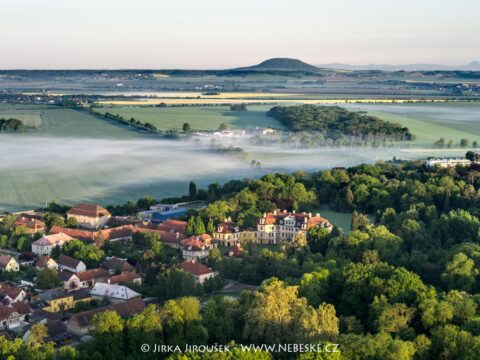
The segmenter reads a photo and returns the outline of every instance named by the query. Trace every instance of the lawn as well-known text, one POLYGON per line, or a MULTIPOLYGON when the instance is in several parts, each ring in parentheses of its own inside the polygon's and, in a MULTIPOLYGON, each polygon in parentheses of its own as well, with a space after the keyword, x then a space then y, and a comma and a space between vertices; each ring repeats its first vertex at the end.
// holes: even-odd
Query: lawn
POLYGON ((192 130, 216 130, 223 123, 227 123, 231 128, 238 129, 245 129, 259 127, 265 127, 284 128, 277 120, 266 116, 266 113, 272 106, 252 105, 248 107, 248 111, 231 111, 228 106, 190 106, 168 107, 142 107, 138 106, 126 107, 117 106, 115 107, 106 107, 95 110, 102 113, 109 112, 113 114, 118 114, 127 119, 134 118, 142 122, 147 122, 151 123, 161 130, 175 129, 180 130, 184 123, 189 123, 192 130))

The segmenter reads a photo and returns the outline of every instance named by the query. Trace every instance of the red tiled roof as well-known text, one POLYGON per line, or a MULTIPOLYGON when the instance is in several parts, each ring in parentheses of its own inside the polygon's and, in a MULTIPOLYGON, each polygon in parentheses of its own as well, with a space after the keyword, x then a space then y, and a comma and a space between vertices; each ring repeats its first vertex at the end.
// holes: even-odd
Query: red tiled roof
POLYGON ((130 272, 135 270, 135 268, 130 264, 126 260, 113 257, 109 259, 104 261, 101 265, 101 267, 107 270, 115 271, 118 269, 122 272, 130 272))
POLYGON ((117 304, 107 306, 91 310, 82 312, 72 315, 69 321, 70 322, 77 325, 81 327, 85 327, 90 325, 94 315, 100 313, 110 310, 117 312, 121 317, 125 317, 133 315, 141 312, 145 308, 145 304, 141 298, 137 298, 117 304))
POLYGON ((231 233, 235 233, 239 232, 239 228, 238 225, 231 221, 226 221, 217 225, 217 227, 216 232, 219 233, 227 234, 231 233))
POLYGON ((206 234, 201 234, 203 235, 189 237, 181 242, 184 247, 186 248, 197 249, 201 249, 205 247, 211 246, 211 241, 212 239, 210 235, 206 234))
POLYGON ((37 261, 36 263, 36 267, 40 268, 44 268, 47 265, 50 258, 49 256, 40 256, 37 261))
POLYGON ((125 225, 117 227, 116 227, 99 231, 106 240, 109 240, 122 238, 131 237, 135 230, 134 226, 132 225, 125 225))
POLYGON ((185 261, 182 263, 178 265, 178 268, 184 271, 192 274, 198 276, 208 274, 213 272, 214 271, 210 268, 209 268, 203 264, 192 260, 189 261, 185 261))
POLYGON ((0 283, 0 296, 7 296, 13 299, 17 298, 19 295, 23 290, 20 288, 15 287, 10 285, 6 283, 0 283))
POLYGON ((181 241, 185 239, 186 237, 183 233, 167 231, 160 230, 148 228, 138 228, 134 229, 138 232, 146 233, 153 232, 157 232, 160 236, 161 241, 163 242, 181 245, 181 241))
POLYGON ((13 258, 11 257, 13 256, 5 255, 0 255, 0 267, 5 268, 13 258))
POLYGON ((6 305, 0 304, 0 320, 4 320, 8 319, 11 314, 15 312, 15 310, 11 307, 6 305))
POLYGON ((24 302, 18 301, 20 302, 16 302, 11 305, 17 312, 23 315, 32 313, 32 310, 28 304, 24 302))
POLYGON ((82 272, 76 273, 77 277, 82 281, 95 280, 97 279, 108 278, 109 274, 105 269, 100 268, 96 268, 96 269, 87 270, 82 272))
POLYGON ((175 220, 171 219, 173 220, 167 220, 157 225, 157 229, 165 231, 170 231, 182 233, 184 234, 186 229, 187 223, 186 221, 175 220))
POLYGON ((111 276, 108 281, 109 284, 113 284, 126 283, 132 282, 137 279, 141 278, 141 275, 138 274, 133 272, 128 272, 130 273, 125 273, 118 275, 111 276))
POLYGON ((90 217, 95 217, 110 216, 111 214, 104 208, 98 205, 94 204, 90 204, 82 203, 84 204, 79 204, 73 207, 69 210, 68 209, 67 214, 83 216, 90 217))
POLYGON ((54 234, 63 233, 73 238, 85 241, 93 242, 95 238, 95 232, 93 231, 66 228, 57 226, 53 226, 50 230, 50 234, 54 234))
POLYGON ((42 221, 21 216, 15 220, 14 225, 16 227, 21 226, 25 226, 25 227, 33 232, 39 231, 43 231, 45 227, 45 223, 42 221))

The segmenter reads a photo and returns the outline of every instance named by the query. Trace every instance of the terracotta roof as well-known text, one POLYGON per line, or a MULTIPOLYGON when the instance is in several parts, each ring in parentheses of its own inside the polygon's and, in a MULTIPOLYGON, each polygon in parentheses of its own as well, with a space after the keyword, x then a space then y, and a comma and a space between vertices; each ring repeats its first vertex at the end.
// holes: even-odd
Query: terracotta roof
POLYGON ((53 234, 43 236, 39 239, 35 241, 32 245, 40 245, 44 246, 49 245, 55 245, 59 243, 63 243, 74 239, 70 236, 62 232, 61 232, 53 234))
POLYGON ((85 241, 93 242, 95 238, 95 232, 93 231, 66 228, 57 226, 53 226, 50 230, 50 234, 54 234, 63 233, 73 238, 85 241))
POLYGON ((101 233, 105 239, 109 240, 123 238, 130 237, 134 234, 135 229, 133 225, 123 225, 125 226, 121 226, 103 230, 102 230, 97 233, 101 233))
POLYGON ((271 224, 279 224, 287 217, 291 217, 295 218, 295 226, 302 224, 306 224, 308 228, 324 223, 325 224, 329 224, 328 220, 319 216, 314 215, 303 212, 304 213, 293 213, 285 211, 276 210, 275 212, 270 212, 265 214, 263 218, 266 225, 271 224))
POLYGON ((32 231, 43 231, 45 227, 45 223, 42 221, 21 216, 15 220, 14 225, 16 227, 20 226, 24 226, 28 229, 32 231))
POLYGON ((167 220, 157 225, 157 229, 165 231, 170 231, 182 233, 184 234, 186 229, 187 223, 186 221, 175 220, 171 219, 173 220, 167 220))
POLYGON ((229 248, 225 251, 225 254, 228 256, 239 257, 243 255, 245 251, 241 246, 237 245, 229 248))
POLYGON ((37 261, 35 265, 39 268, 44 268, 48 263, 48 262, 50 259, 55 262, 56 261, 52 259, 48 256, 40 256, 37 261))
POLYGON ((13 313, 17 311, 11 307, 6 305, 0 304, 0 320, 5 320, 9 318, 9 316, 13 313))
POLYGON ((115 271, 118 269, 122 272, 130 272, 135 270, 135 269, 132 265, 127 262, 127 260, 114 257, 111 258, 106 260, 101 264, 101 267, 107 270, 115 271))
POLYGON ((23 315, 32 313, 32 310, 28 304, 24 302, 19 301, 19 302, 12 303, 12 305, 11 306, 19 313, 23 315))
POLYGON ((0 283, 0 297, 4 297, 7 296, 13 300, 14 299, 18 297, 24 290, 20 288, 12 286, 6 283, 0 283))
POLYGON ((193 236, 184 240, 182 240, 182 244, 185 248, 192 249, 196 249, 200 250, 206 247, 212 246, 211 245, 211 241, 212 239, 210 235, 206 234, 204 234, 197 236, 193 236))
POLYGON ((13 258, 12 256, 6 255, 0 255, 0 266, 1 268, 5 268, 10 262, 13 258))
POLYGON ((195 261, 193 260, 189 260, 191 261, 185 261, 182 263, 178 265, 178 268, 184 271, 192 274, 198 276, 213 273, 214 271, 203 264, 195 261))
POLYGON ((160 236, 161 241, 163 242, 175 244, 180 245, 182 240, 186 239, 186 235, 182 233, 177 232, 165 231, 156 229, 146 228, 136 228, 136 231, 139 232, 145 233, 152 232, 157 232, 160 236))
POLYGON ((227 234, 232 233, 236 233, 240 231, 240 230, 237 224, 231 221, 229 221, 227 220, 217 225, 216 232, 219 233, 227 234))
POLYGON ((72 268, 77 268, 77 266, 83 262, 79 260, 69 256, 63 254, 56 260, 58 265, 60 265, 72 268))
POLYGON ((67 214, 84 216, 89 217, 95 217, 110 216, 111 214, 104 208, 98 205, 93 204, 89 204, 83 203, 84 204, 79 204, 73 207, 69 210, 68 209, 67 214))
POLYGON ((121 303, 107 306, 87 311, 82 312, 75 314, 70 318, 69 323, 75 324, 80 327, 85 327, 90 325, 92 321, 94 315, 100 313, 110 310, 115 312, 122 317, 127 317, 139 313, 144 310, 145 304, 142 299, 138 298, 121 303))
POLYGON ((81 281, 85 281, 92 280, 100 279, 102 278, 107 279, 109 275, 108 271, 104 269, 100 268, 96 268, 96 269, 87 270, 82 272, 76 273, 76 274, 81 281))
POLYGON ((110 284, 114 284, 125 283, 134 282, 134 280, 141 279, 141 275, 138 274, 133 272, 127 272, 129 273, 125 273, 118 275, 114 275, 109 278, 108 281, 110 284))

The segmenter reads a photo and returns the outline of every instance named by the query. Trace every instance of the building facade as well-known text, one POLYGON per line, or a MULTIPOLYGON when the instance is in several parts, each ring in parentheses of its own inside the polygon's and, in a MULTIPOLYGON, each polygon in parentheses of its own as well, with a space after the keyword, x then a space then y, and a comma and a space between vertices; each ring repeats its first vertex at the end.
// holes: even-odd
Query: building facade
POLYGON ((257 226, 256 239, 258 243, 267 244, 276 244, 283 241, 292 241, 293 237, 299 233, 305 233, 312 227, 320 227, 328 229, 330 232, 333 227, 327 219, 320 217, 320 214, 303 213, 287 212, 287 211, 276 210, 268 213, 264 213, 263 217, 259 219, 257 226))

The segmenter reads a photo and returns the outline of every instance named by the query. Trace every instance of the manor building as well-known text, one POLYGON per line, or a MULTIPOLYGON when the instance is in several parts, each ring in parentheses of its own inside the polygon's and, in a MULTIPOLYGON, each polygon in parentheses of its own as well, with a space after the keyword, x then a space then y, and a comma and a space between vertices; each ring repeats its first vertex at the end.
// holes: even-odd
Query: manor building
POLYGON ((299 213, 276 210, 272 212, 264 213, 263 217, 259 219, 257 226, 256 238, 258 243, 269 244, 275 244, 284 241, 291 241, 296 234, 301 233, 305 233, 312 227, 320 227, 328 229, 330 232, 333 227, 327 219, 320 217, 320 214, 312 215, 312 213, 299 213))

